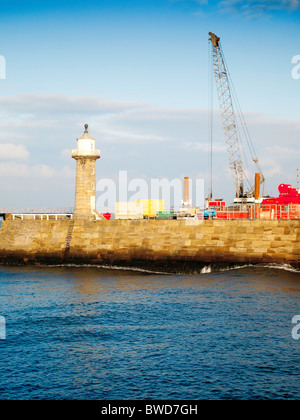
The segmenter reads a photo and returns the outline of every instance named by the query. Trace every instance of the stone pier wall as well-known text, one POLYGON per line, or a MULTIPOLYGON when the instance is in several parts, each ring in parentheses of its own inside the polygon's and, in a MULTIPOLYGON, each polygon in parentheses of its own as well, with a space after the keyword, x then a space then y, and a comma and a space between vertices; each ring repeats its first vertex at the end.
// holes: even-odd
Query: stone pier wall
POLYGON ((143 266, 147 268, 164 267, 175 267, 179 264, 189 267, 209 265, 263 263, 289 264, 300 268, 300 221, 246 220, 217 221, 211 220, 195 223, 189 220, 102 220, 97 222, 76 220, 74 226, 67 262, 63 260, 69 220, 5 220, 0 229, 0 260, 1 264, 26 263, 83 263, 143 266))

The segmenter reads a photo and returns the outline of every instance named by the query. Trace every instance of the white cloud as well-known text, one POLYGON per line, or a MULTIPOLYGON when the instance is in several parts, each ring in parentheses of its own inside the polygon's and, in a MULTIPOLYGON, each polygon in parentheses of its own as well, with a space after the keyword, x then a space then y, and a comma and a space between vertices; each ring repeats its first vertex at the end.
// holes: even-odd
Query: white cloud
POLYGON ((45 178, 58 178, 63 176, 65 178, 72 178, 74 175, 74 171, 67 166, 65 166, 59 170, 49 165, 44 164, 40 163, 34 165, 17 163, 18 162, 0 162, 0 175, 2 178, 15 177, 22 179, 23 178, 38 178, 36 179, 45 178))
MULTIPOLYGON (((199 7, 199 11, 193 13, 201 17, 206 16, 202 10, 204 5, 205 6, 211 5, 213 7, 214 13, 219 12, 234 13, 238 13, 246 17, 250 18, 259 17, 270 14, 277 11, 282 11, 291 12, 300 10, 300 0, 219 0, 215 2, 210 1, 206 0, 170 0, 171 2, 176 3, 196 3, 199 7)), ((205 11, 207 8, 205 7, 205 11)))
MULTIPOLYGON (((67 149, 63 149, 60 153, 60 156, 65 159, 68 158, 70 158, 72 154, 72 149, 71 149, 65 148, 67 149)), ((75 146, 74 147, 75 149, 75 146)))
POLYGON ((275 146, 271 147, 267 147, 266 149, 268 153, 274 156, 275 154, 277 157, 284 158, 292 158, 296 156, 300 157, 300 149, 290 147, 280 146, 275 146))
POLYGON ((270 13, 276 11, 285 11, 290 12, 300 10, 300 0, 223 0, 219 2, 220 11, 241 13, 242 14, 249 17, 255 17, 270 13))
POLYGON ((262 156, 260 160, 261 167, 263 168, 263 172, 265 177, 267 178, 271 178, 275 175, 283 175, 283 170, 282 165, 277 161, 279 160, 272 158, 274 157, 266 156, 262 156))
POLYGON ((120 144, 122 143, 127 144, 132 144, 137 143, 139 144, 155 142, 160 142, 171 141, 167 138, 162 136, 157 135, 153 135, 139 134, 132 132, 121 131, 115 130, 103 129, 101 130, 95 130, 95 133, 98 133, 100 138, 105 142, 120 144))
POLYGON ((0 143, 0 159, 3 160, 9 159, 18 160, 24 160, 28 159, 30 154, 24 145, 17 145, 10 143, 0 143))
POLYGON ((2 162, 4 163, 0 163, 0 175, 4 180, 8 177, 19 177, 21 178, 28 175, 28 167, 26 164, 22 164, 13 162, 2 162))
POLYGON ((208 0, 170 0, 170 1, 175 3, 186 2, 184 3, 189 2, 191 2, 196 3, 200 5, 206 5, 208 4, 208 0))
MULTIPOLYGON (((47 185, 46 191, 52 190, 53 197, 61 196, 64 201, 73 204, 74 186, 76 167, 75 162, 71 157, 71 150, 77 146, 76 140, 84 130, 83 123, 88 123, 90 132, 96 139, 96 145, 101 151, 101 158, 96 171, 97 177, 113 177, 120 170, 127 169, 131 171, 130 176, 147 178, 168 177, 178 177, 180 173, 195 178, 198 171, 209 174, 210 160, 210 110, 200 109, 161 108, 145 103, 127 103, 86 97, 84 104, 93 103, 89 113, 85 108, 81 110, 82 98, 63 95, 48 95, 21 95, 13 98, 6 98, 8 105, 7 111, 5 105, 5 98, 0 98, 0 108, 2 115, 0 122, 1 137, 4 141, 0 146, 0 176, 9 184, 24 189, 24 200, 40 202, 42 196, 41 185, 47 185), (6 138, 21 141, 19 145, 10 140, 5 142, 6 138), (40 111, 39 104, 43 104, 44 112, 40 111), (59 194, 60 188, 65 189, 59 194)), ((292 177, 298 167, 299 157, 300 122, 275 119, 261 114, 243 113, 263 172, 272 188, 276 191, 278 184, 292 177)), ((213 177, 216 181, 214 188, 219 195, 225 194, 225 189, 233 191, 233 184, 230 180, 225 142, 219 111, 217 109, 214 113, 213 144, 213 177)), ((44 191, 44 202, 51 199, 44 191)), ((54 202, 53 206, 60 206, 60 202, 54 202)), ((251 157, 247 159, 251 165, 251 157)), ((6 200, 2 194, 2 200, 6 200)))
POLYGON ((194 150, 200 150, 204 152, 211 152, 211 148, 214 154, 219 152, 224 153, 226 152, 226 148, 224 143, 214 143, 213 142, 212 147, 210 143, 202 142, 187 142, 183 144, 183 148, 184 147, 194 150))
POLYGON ((4 162, 0 164, 0 176, 4 178, 7 177, 17 177, 21 179, 24 178, 36 177, 41 178, 52 178, 55 172, 50 166, 43 164, 39 164, 31 166, 27 164, 23 164, 14 162, 4 162))
MULTIPOLYGON (((58 175, 59 176, 63 176, 64 178, 73 179, 75 180, 75 168, 71 168, 68 166, 64 166, 58 175)), ((75 183, 74 186, 75 188, 75 183)))
POLYGON ((61 115, 66 116, 82 115, 86 116, 116 113, 129 110, 140 105, 140 102, 125 102, 100 98, 81 96, 83 97, 76 97, 60 94, 46 94, 42 95, 30 94, 22 94, 14 96, 6 97, 4 96, 0 97, 0 112, 10 115, 13 114, 17 114, 19 120, 30 119, 37 115, 45 115, 48 120, 50 116, 60 117, 61 115))

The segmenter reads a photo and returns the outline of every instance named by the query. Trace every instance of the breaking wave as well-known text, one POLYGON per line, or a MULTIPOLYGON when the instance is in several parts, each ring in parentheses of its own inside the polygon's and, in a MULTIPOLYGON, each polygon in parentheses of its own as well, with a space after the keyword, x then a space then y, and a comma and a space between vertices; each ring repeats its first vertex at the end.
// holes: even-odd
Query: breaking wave
POLYGON ((291 272, 300 273, 300 269, 295 268, 288 264, 267 264, 263 267, 274 269, 278 269, 287 271, 291 272))
POLYGON ((166 274, 164 275, 175 274, 169 272, 155 271, 141 268, 132 266, 125 266, 109 265, 87 264, 77 264, 71 263, 69 264, 65 263, 67 264, 39 265, 42 267, 60 267, 81 268, 85 267, 90 268, 98 268, 110 270, 132 271, 134 271, 151 274, 166 274))
POLYGON ((153 270, 139 267, 132 266, 112 265, 86 264, 65 263, 65 264, 40 265, 40 267, 58 267, 81 268, 85 267, 90 268, 96 268, 108 270, 114 270, 125 271, 138 272, 148 274, 171 275, 178 274, 176 275, 196 274, 194 275, 204 274, 208 274, 220 272, 224 272, 233 270, 237 270, 247 268, 266 268, 286 271, 300 274, 300 269, 294 267, 288 264, 252 264, 230 265, 226 267, 220 267, 213 265, 207 265, 192 272, 187 270, 178 270, 178 272, 153 270))
POLYGON ((300 274, 300 269, 294 267, 288 264, 273 264, 269 263, 271 264, 249 264, 237 265, 219 268, 213 268, 213 269, 209 266, 205 267, 201 270, 201 274, 204 274, 212 272, 221 272, 235 270, 252 267, 253 268, 262 268, 262 267, 266 268, 283 270, 300 274))

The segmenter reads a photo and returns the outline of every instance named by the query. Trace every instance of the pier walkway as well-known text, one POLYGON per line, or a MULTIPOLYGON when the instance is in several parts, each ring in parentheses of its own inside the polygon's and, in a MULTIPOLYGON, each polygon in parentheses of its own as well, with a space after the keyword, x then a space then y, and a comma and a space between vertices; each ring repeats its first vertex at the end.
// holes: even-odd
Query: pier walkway
POLYGON ((73 208, 0 208, 0 218, 5 219, 7 214, 12 220, 21 219, 48 220, 69 219, 73 219, 73 208))

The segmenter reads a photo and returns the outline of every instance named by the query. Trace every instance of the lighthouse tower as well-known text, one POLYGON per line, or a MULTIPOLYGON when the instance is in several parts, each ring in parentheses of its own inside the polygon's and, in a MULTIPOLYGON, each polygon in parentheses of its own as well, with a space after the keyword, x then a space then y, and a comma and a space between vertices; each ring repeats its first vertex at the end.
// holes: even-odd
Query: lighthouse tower
POLYGON ((73 215, 74 219, 95 220, 103 217, 96 211, 96 182, 95 163, 98 158, 100 158, 100 150, 95 150, 95 140, 88 132, 88 125, 85 123, 85 132, 77 140, 77 149, 72 149, 72 156, 76 161, 76 179, 75 202, 74 214, 73 215))

